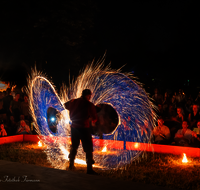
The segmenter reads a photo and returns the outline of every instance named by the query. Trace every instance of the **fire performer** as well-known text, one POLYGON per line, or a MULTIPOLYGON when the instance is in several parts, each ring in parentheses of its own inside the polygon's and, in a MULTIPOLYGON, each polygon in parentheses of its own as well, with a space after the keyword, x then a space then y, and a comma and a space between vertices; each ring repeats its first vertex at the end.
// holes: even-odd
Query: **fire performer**
POLYGON ((75 157, 77 153, 77 150, 81 140, 83 148, 86 153, 87 170, 87 174, 97 174, 92 168, 93 163, 94 165, 93 154, 93 148, 92 137, 90 127, 90 122, 91 120, 94 127, 96 120, 97 122, 97 115, 94 104, 90 102, 92 92, 88 89, 84 89, 82 92, 82 96, 79 98, 70 100, 64 104, 65 108, 70 111, 69 112, 70 118, 72 122, 71 129, 71 141, 72 143, 69 156, 69 162, 70 160, 69 168, 70 170, 74 168, 74 163, 75 157))

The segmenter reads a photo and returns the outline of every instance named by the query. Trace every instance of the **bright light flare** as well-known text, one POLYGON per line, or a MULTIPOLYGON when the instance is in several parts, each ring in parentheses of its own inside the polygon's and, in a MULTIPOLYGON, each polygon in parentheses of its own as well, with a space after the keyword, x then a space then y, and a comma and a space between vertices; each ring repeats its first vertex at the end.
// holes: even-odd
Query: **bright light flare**
POLYGON ((105 146, 102 150, 101 152, 107 152, 107 147, 105 146))
POLYGON ((183 153, 183 156, 182 163, 188 163, 188 160, 185 153, 183 153))
POLYGON ((55 120, 54 116, 53 118, 52 116, 51 121, 54 122, 55 120))
POLYGON ((40 140, 38 143, 38 147, 42 147, 42 144, 40 140))
POLYGON ((136 149, 139 147, 139 143, 135 143, 134 146, 136 149))

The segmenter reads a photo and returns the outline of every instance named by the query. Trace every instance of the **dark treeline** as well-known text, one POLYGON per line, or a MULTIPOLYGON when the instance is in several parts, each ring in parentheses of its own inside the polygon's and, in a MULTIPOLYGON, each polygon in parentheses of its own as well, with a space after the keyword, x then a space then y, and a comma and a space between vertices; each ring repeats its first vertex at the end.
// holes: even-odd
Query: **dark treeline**
POLYGON ((109 3, 104 0, 98 0, 94 1, 90 0, 83 1, 79 0, 57 1, 53 0, 29 1, 21 0, 17 1, 11 0, 2 0, 0 3, 0 39, 1 43, 0 48, 0 77, 2 80, 17 81, 24 84, 31 67, 36 63, 38 69, 47 73, 57 85, 63 82, 68 83, 68 73, 76 77, 79 72, 87 63, 92 61, 94 58, 98 59, 107 49, 107 63, 111 61, 113 68, 119 68, 124 65, 123 71, 130 71, 139 77, 140 81, 147 85, 172 87, 176 87, 183 88, 185 83, 189 80, 194 87, 198 86, 198 70, 196 66, 199 59, 197 45, 199 41, 198 34, 198 24, 199 16, 196 5, 192 2, 187 0, 185 1, 136 1, 132 2, 124 1, 109 3))

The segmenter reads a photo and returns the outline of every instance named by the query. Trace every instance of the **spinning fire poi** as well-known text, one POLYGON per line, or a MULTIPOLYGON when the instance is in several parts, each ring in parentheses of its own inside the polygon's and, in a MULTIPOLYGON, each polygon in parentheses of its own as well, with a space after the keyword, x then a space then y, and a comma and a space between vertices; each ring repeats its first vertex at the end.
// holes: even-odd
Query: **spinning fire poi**
MULTIPOLYGON (((90 89, 92 92, 91 102, 95 105, 102 104, 107 104, 113 107, 117 113, 119 120, 117 127, 110 134, 103 134, 103 144, 107 147, 115 147, 110 152, 114 151, 116 154, 99 154, 99 148, 100 144, 98 140, 100 136, 93 136, 94 152, 94 159, 97 164, 96 167, 111 168, 115 168, 123 166, 129 163, 139 155, 141 151, 126 150, 126 142, 138 142, 149 143, 151 132, 155 125, 156 115, 154 111, 154 106, 148 95, 139 83, 134 80, 132 74, 123 74, 118 70, 113 70, 108 67, 104 68, 103 69, 104 57, 95 64, 88 65, 85 69, 72 84, 68 88, 64 85, 62 86, 60 95, 58 95, 54 87, 53 83, 49 81, 45 75, 35 69, 33 70, 28 80, 28 86, 27 90, 30 98, 30 109, 35 122, 37 131, 42 142, 47 147, 45 150, 48 159, 54 168, 65 169, 68 158, 70 145, 69 140, 71 134, 69 112, 65 110, 63 104, 72 99, 80 97, 83 89, 90 89), (114 146, 118 141, 123 143, 123 147, 114 146)), ((75 162, 85 164, 85 154, 80 144, 75 162)))

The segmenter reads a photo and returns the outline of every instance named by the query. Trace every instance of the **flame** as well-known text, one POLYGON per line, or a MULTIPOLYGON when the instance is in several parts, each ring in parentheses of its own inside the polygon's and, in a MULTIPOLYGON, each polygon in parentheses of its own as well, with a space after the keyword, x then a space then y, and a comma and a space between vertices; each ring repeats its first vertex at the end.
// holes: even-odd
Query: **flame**
POLYGON ((139 146, 138 142, 137 144, 136 142, 134 145, 135 148, 138 148, 139 146))
POLYGON ((183 156, 182 163, 187 163, 188 161, 188 160, 185 153, 183 153, 183 156))
POLYGON ((6 91, 7 87, 8 89, 10 85, 9 84, 9 83, 2 81, 0 81, 0 91, 6 91))
POLYGON ((42 147, 42 144, 39 140, 38 145, 40 147, 42 147))
POLYGON ((101 152, 107 152, 107 147, 105 146, 102 150, 101 152))

